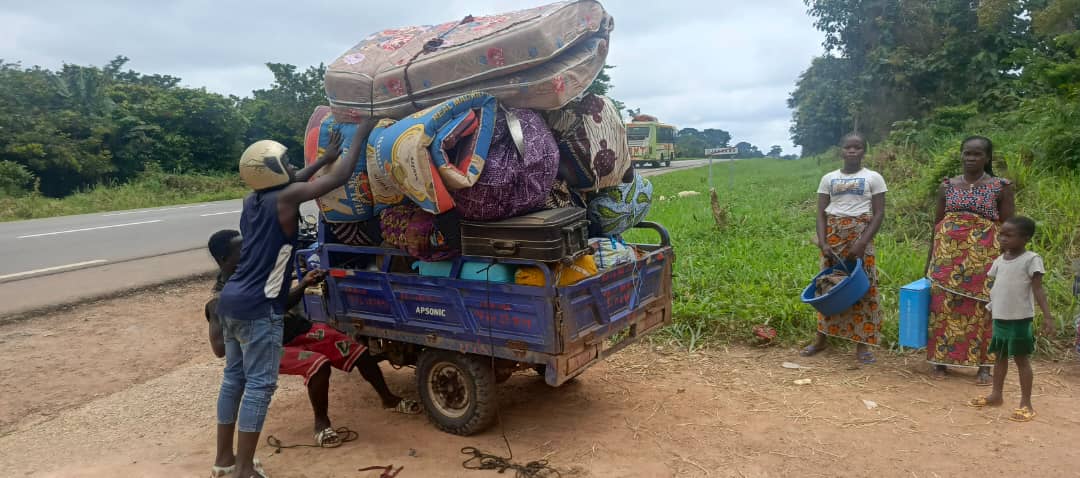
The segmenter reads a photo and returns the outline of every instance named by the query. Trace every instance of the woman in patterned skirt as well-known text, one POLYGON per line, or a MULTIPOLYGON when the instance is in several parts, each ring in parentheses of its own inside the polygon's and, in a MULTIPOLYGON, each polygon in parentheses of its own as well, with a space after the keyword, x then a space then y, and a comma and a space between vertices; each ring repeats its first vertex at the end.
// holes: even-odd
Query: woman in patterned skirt
POLYGON ((995 359, 987 350, 992 334, 992 324, 986 306, 989 299, 988 270, 1000 252, 997 237, 999 225, 1015 214, 1014 189, 1008 180, 994 176, 992 167, 993 153, 992 141, 984 137, 974 136, 964 140, 961 147, 963 174, 944 180, 939 189, 932 242, 926 274, 932 283, 927 352, 928 360, 933 366, 933 378, 943 379, 947 373, 947 366, 978 367, 977 384, 988 387, 991 383, 990 367, 995 359))
POLYGON ((861 364, 871 364, 876 360, 867 347, 880 344, 880 327, 882 315, 877 286, 876 259, 873 239, 884 221, 886 184, 881 174, 861 166, 866 150, 866 141, 861 135, 854 133, 845 136, 842 142, 843 168, 824 175, 818 189, 817 232, 818 245, 821 250, 821 269, 836 266, 839 259, 848 260, 862 258, 866 274, 870 282, 870 288, 866 295, 845 312, 831 316, 818 315, 816 341, 802 350, 801 356, 812 356, 825 349, 828 336, 843 338, 856 342, 856 357, 861 364))

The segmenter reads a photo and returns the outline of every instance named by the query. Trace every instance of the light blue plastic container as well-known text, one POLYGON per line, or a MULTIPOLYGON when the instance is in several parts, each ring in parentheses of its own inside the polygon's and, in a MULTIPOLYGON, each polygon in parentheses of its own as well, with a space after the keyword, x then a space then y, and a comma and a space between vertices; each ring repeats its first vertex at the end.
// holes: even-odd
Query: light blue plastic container
MULTIPOLYGON (((465 280, 484 281, 495 283, 513 283, 516 270, 515 266, 504 264, 490 264, 482 262, 464 262, 461 267, 460 278, 465 280)), ((419 261, 413 264, 413 269, 418 271, 421 276, 442 277, 449 277, 454 261, 425 262, 419 261)))
POLYGON ((899 344, 904 347, 913 348, 924 348, 927 344, 929 307, 931 295, 931 283, 929 279, 923 278, 902 287, 899 294, 899 344))

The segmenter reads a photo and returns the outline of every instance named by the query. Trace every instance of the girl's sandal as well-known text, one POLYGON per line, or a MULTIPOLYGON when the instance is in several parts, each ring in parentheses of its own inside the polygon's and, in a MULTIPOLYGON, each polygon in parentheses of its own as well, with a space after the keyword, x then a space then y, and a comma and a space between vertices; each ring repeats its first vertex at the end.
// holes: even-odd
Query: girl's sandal
POLYGON ((823 347, 819 347, 813 344, 812 344, 800 350, 800 356, 805 357, 810 357, 816 355, 821 352, 827 349, 827 346, 823 347))
POLYGON ((858 354, 857 357, 858 362, 863 365, 870 365, 876 363, 876 359, 872 352, 868 351, 863 352, 858 354))
POLYGON ((1035 411, 1028 407, 1021 407, 1016 409, 1015 409, 1009 419, 1015 422, 1029 422, 1033 420, 1037 415, 1035 411))
POLYGON ((934 367, 932 370, 930 375, 932 379, 938 381, 942 381, 946 379, 948 375, 947 369, 934 367))
POLYGON ((985 397, 979 397, 975 398, 972 398, 964 404, 969 407, 976 408, 982 408, 991 405, 985 397))

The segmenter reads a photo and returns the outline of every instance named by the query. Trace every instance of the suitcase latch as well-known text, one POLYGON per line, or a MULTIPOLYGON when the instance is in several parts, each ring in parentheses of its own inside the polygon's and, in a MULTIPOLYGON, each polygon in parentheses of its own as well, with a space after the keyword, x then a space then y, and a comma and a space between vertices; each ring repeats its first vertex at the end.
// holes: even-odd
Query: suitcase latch
POLYGON ((496 255, 503 256, 511 256, 515 255, 518 249, 517 243, 514 241, 491 241, 492 248, 496 255))

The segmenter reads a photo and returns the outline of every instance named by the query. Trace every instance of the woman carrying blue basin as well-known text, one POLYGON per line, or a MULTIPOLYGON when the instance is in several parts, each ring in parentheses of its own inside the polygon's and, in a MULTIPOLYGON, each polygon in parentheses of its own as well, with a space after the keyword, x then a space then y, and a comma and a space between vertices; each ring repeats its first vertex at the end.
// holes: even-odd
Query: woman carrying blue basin
POLYGON ((840 260, 853 262, 861 258, 870 286, 866 294, 849 309, 836 315, 818 315, 816 341, 802 350, 801 356, 812 356, 827 348, 827 337, 838 337, 856 342, 856 358, 860 364, 874 364, 875 358, 867 346, 879 346, 882 315, 879 305, 875 252, 873 240, 884 220, 886 184, 881 174, 861 166, 867 149, 866 140, 859 133, 849 133, 841 141, 843 168, 824 175, 818 189, 817 240, 821 253, 821 266, 823 270, 838 265, 840 260))

